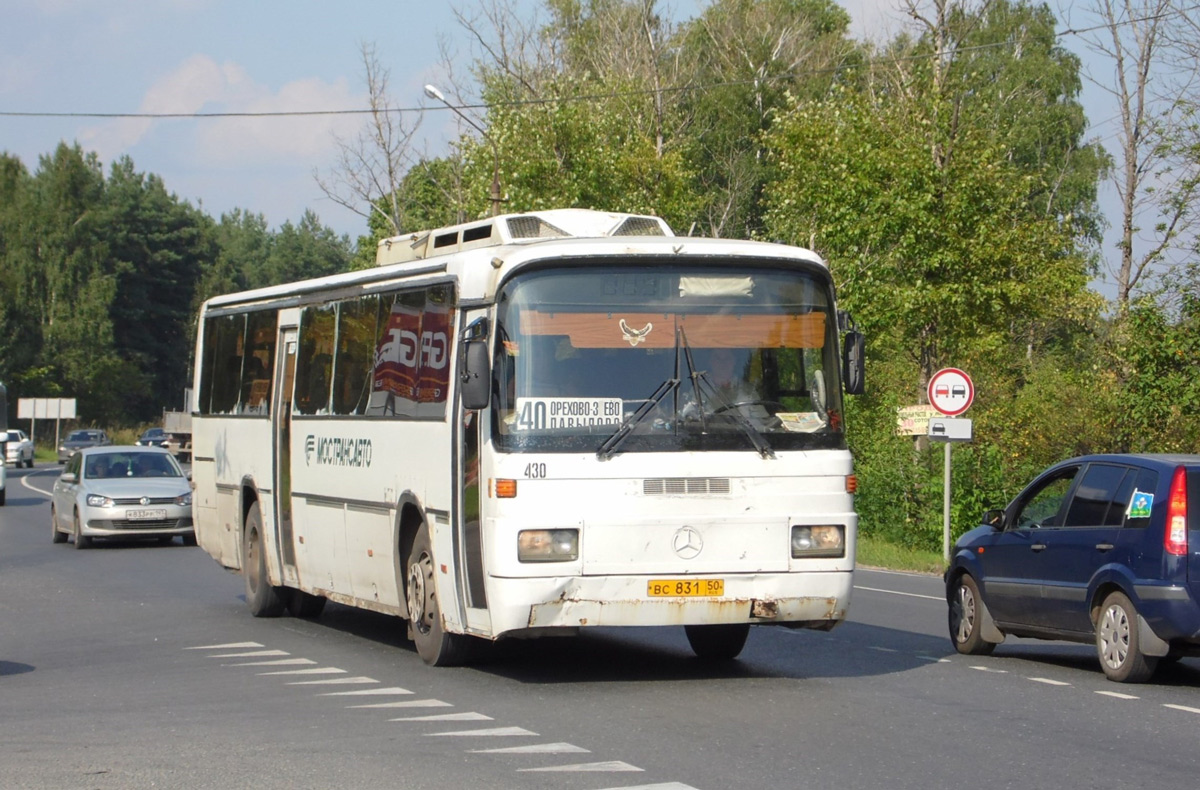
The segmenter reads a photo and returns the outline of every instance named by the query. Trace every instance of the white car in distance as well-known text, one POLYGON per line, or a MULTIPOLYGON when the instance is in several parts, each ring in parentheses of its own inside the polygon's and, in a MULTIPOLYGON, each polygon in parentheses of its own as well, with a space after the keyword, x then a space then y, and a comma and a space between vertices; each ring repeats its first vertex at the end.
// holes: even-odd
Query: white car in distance
POLYGON ((5 432, 5 437, 0 439, 0 443, 6 444, 5 461, 19 468, 23 465, 28 468, 34 468, 35 448, 33 443, 23 431, 16 429, 10 429, 5 432))

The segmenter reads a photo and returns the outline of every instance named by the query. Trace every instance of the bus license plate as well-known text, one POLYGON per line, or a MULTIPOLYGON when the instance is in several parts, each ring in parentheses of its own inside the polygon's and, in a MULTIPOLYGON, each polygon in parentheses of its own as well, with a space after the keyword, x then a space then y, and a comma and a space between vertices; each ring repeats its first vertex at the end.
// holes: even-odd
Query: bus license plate
POLYGON ((697 597, 720 596, 724 595, 724 579, 686 579, 684 580, 652 580, 648 582, 648 596, 653 597, 697 597))
POLYGON ((167 517, 165 509, 141 509, 139 510, 128 510, 126 516, 128 520, 163 520, 167 517))

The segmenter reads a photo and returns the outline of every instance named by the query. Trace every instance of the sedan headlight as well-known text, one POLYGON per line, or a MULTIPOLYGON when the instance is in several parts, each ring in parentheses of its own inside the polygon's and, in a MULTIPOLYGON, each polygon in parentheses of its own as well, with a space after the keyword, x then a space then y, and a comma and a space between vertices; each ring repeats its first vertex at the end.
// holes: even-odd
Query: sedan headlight
POLYGON ((844 527, 840 525, 827 525, 811 526, 793 525, 791 532, 791 554, 792 558, 811 557, 842 557, 845 553, 845 544, 844 527))
POLYGON ((111 498, 97 494, 88 494, 86 498, 86 505, 93 507, 101 507, 106 508, 111 507, 115 504, 111 498))
POLYGON ((523 530, 518 533, 518 557, 521 562, 555 562, 572 561, 578 558, 578 529, 555 529, 553 530, 523 530))
POLYGON ((191 506, 192 502, 192 493, 188 492, 175 498, 175 504, 183 507, 191 506))

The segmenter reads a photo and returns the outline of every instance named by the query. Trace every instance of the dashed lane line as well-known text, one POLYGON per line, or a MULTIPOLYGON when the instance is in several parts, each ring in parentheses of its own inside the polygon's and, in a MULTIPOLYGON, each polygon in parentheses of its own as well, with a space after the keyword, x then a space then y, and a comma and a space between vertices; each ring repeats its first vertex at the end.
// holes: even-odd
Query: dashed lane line
POLYGON ((971 669, 988 673, 1001 674, 1008 674, 1007 670, 996 669, 980 665, 970 666, 971 669))
POLYGON ((461 712, 457 713, 435 714, 423 716, 403 717, 389 719, 389 721, 396 722, 443 722, 466 721, 494 721, 493 717, 477 712, 461 712))
POLYGON ((234 643, 226 643, 213 645, 193 646, 183 648, 186 650, 224 650, 254 648, 261 648, 266 647, 262 644, 257 642, 238 642, 234 643))
POLYGON ((852 589, 909 597, 945 602, 945 596, 935 596, 885 589, 854 585, 852 589))
POLYGON ((412 691, 399 687, 385 687, 383 688, 361 689, 356 690, 332 692, 325 692, 319 696, 381 696, 412 695, 412 691))
POLYGON ((1026 679, 1031 681, 1053 686, 1071 686, 1072 684, 1067 682, 1041 677, 1027 677, 1026 679))
POLYGON ((677 782, 662 783, 634 786, 629 786, 605 788, 604 790, 698 790, 692 786, 677 782))
POLYGON ((559 742, 557 743, 535 744, 487 749, 468 750, 468 753, 489 754, 557 754, 580 753, 591 753, 588 749, 568 743, 559 742))
POLYGON ((416 708, 453 707, 451 703, 446 702, 436 699, 422 699, 418 700, 406 700, 382 703, 378 703, 347 706, 347 709, 381 709, 416 708))
POLYGON ((1189 713, 1200 714, 1200 708, 1193 707, 1175 704, 1165 703, 1164 707, 1189 713))
POLYGON ((460 730, 430 733, 425 733, 425 737, 511 737, 530 736, 537 737, 538 733, 519 727, 512 726, 470 730, 460 730))
POLYGON ((210 658, 258 658, 288 656, 291 654, 286 651, 265 649, 263 650, 228 653, 221 653, 208 656, 210 658))
MULTIPOLYGON (((296 681, 290 682, 286 685, 341 685, 364 684, 375 684, 380 682, 379 680, 364 676, 328 678, 314 680, 296 681)), ((344 670, 339 670, 339 672, 344 672, 344 670)))
POLYGON ((289 658, 287 659, 279 659, 259 661, 230 663, 222 665, 224 666, 241 667, 293 666, 312 665, 318 663, 310 659, 302 658, 289 658))
POLYGON ((517 772, 643 772, 643 769, 621 761, 603 761, 599 762, 556 766, 548 766, 533 768, 520 768, 517 772))
POLYGON ((1108 696, 1124 700, 1136 700, 1140 697, 1123 693, 1111 691, 1098 690, 1093 692, 1100 695, 1108 696))
POLYGON ((345 674, 346 670, 332 667, 312 667, 312 668, 288 670, 280 670, 257 673, 261 676, 267 676, 288 675, 286 676, 311 675, 345 674))

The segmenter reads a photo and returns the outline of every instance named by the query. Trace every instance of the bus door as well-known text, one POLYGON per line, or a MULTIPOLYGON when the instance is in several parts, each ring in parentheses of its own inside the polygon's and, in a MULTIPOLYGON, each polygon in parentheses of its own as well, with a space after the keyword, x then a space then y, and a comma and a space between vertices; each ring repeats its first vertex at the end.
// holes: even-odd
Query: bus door
POLYGON ((275 491, 278 559, 284 582, 295 584, 298 580, 293 533, 293 512, 291 470, 292 466, 291 435, 292 397, 298 346, 296 326, 281 327, 278 348, 284 352, 278 355, 278 370, 275 379, 277 383, 273 413, 277 416, 274 422, 274 447, 275 491))
MULTIPOLYGON (((481 486, 486 485, 480 474, 481 433, 482 411, 462 408, 461 398, 456 400, 456 418, 458 449, 456 484, 457 516, 454 521, 456 528, 455 544, 459 559, 459 567, 465 570, 460 579, 460 588, 464 605, 465 623, 469 629, 490 629, 484 580, 482 527, 483 523, 481 486)), ((470 313, 464 314, 462 325, 467 327, 462 340, 477 339, 487 329, 484 322, 469 323, 485 313, 480 310, 477 315, 470 313)), ((458 365, 464 364, 463 355, 459 353, 458 365)), ((460 342, 460 350, 466 344, 460 342)))

